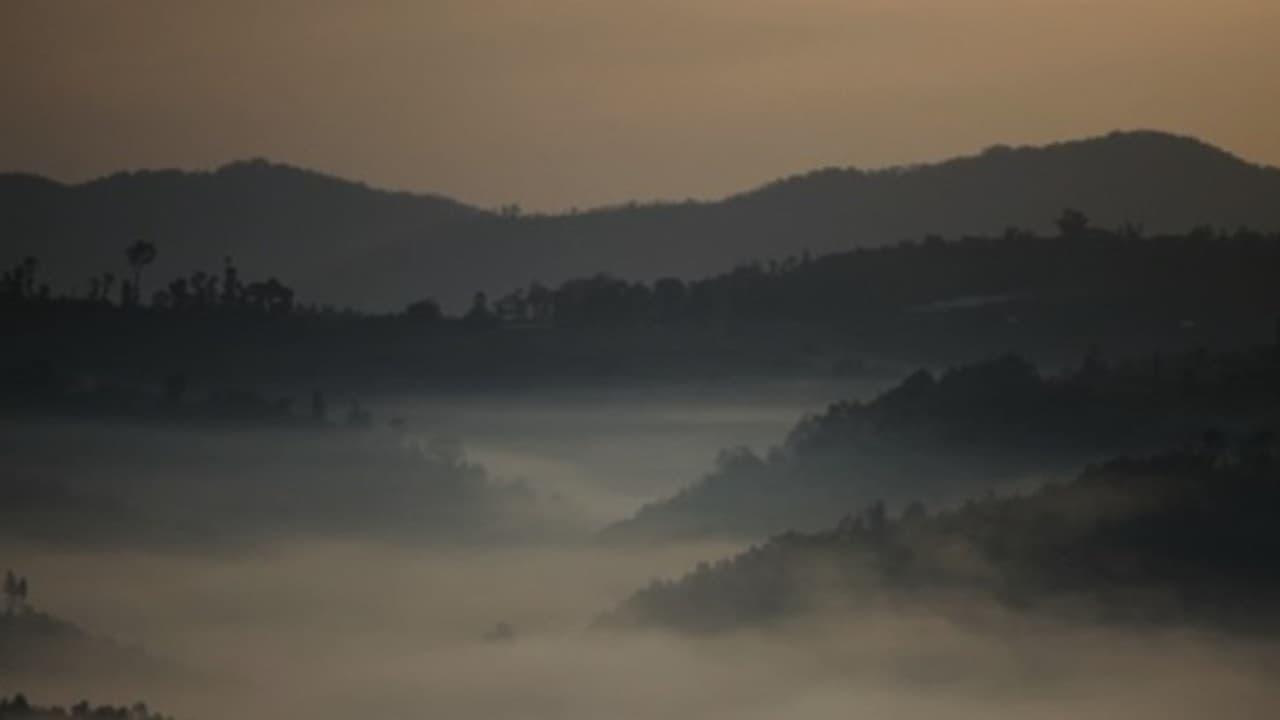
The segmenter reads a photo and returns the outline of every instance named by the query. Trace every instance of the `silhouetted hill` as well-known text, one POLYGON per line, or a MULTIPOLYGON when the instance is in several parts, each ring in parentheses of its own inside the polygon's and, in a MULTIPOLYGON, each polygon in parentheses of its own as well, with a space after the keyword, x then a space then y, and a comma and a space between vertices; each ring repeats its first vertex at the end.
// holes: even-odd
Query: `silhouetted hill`
POLYGON ((122 248, 142 236, 161 248, 154 272, 165 277, 217 266, 227 254, 259 274, 292 278, 300 294, 327 303, 391 309, 430 295, 458 308, 479 287, 495 293, 536 280, 550 283, 603 270, 634 279, 707 274, 743 261, 882 244, 935 232, 953 235, 999 232, 1011 224, 1042 230, 1065 207, 1079 207, 1101 227, 1140 222, 1151 232, 1180 231, 1196 225, 1280 230, 1280 170, 1253 165, 1197 140, 1153 132, 1133 132, 1036 148, 994 148, 980 154, 930 165, 872 171, 829 169, 790 178, 719 201, 635 205, 553 216, 523 216, 485 212, 440 197, 390 192, 264 161, 232 164, 213 172, 137 172, 69 186, 26 175, 0 175, 0 251, 11 262, 29 253, 41 258, 43 271, 60 286, 81 282, 108 267, 127 272, 122 248))
POLYGON ((1081 368, 1046 378, 1028 362, 1013 355, 948 371, 938 376, 921 370, 869 402, 841 402, 797 424, 784 442, 762 457, 744 449, 723 452, 714 470, 673 496, 644 506, 637 514, 604 530, 607 540, 665 540, 694 537, 761 538, 788 530, 814 531, 849 509, 879 498, 899 506, 912 500, 954 502, 984 490, 1052 477, 1086 462, 1116 454, 1198 442, 1205 429, 1217 427, 1270 444, 1280 423, 1275 401, 1280 395, 1280 354, 1274 346, 1245 352, 1217 355, 1197 351, 1183 356, 1157 356, 1111 367, 1097 358, 1088 358, 1081 368))
POLYGON ((123 675, 162 672, 175 674, 178 670, 150 655, 140 647, 123 645, 110 638, 94 635, 72 623, 43 612, 28 610, 0 613, 0 677, 15 679, 22 676, 69 677, 88 671, 123 675))
POLYGON ((605 624, 656 625, 691 631, 711 631, 783 621, 820 611, 862 611, 886 607, 922 606, 942 613, 968 613, 988 600, 1021 610, 1061 613, 1088 619, 1130 622, 1202 622, 1275 631, 1280 580, 1273 558, 1280 545, 1272 517, 1280 495, 1276 465, 1269 447, 1244 447, 1239 454, 1178 452, 1143 460, 1122 459, 1089 469, 1070 484, 1048 486, 1023 496, 989 497, 932 515, 918 503, 892 518, 878 502, 827 531, 809 534, 789 533, 714 565, 706 563, 677 581, 655 581, 602 619, 605 624))
POLYGON ((583 526, 574 504, 558 496, 533 490, 526 482, 498 479, 467 458, 458 444, 444 440, 407 434, 403 428, 322 424, 190 424, 174 411, 165 430, 163 414, 149 424, 135 424, 122 417, 67 426, 55 423, 0 420, 0 453, 7 461, 0 480, 0 538, 74 546, 171 547, 226 547, 285 538, 313 538, 328 535, 446 546, 552 541, 573 537, 583 526), (69 433, 75 437, 77 453, 66 452, 69 433))
POLYGON ((225 255, 263 269, 264 273, 299 278, 299 285, 318 298, 341 303, 381 303, 396 299, 379 294, 376 269, 363 259, 379 247, 431 242, 452 225, 479 216, 479 212, 444 198, 388 192, 307 171, 257 160, 228 165, 213 172, 152 171, 119 174, 71 187, 24 175, 0 176, 0 225, 6 255, 38 255, 54 283, 83 285, 90 276, 114 268, 120 277, 128 273, 122 249, 139 238, 150 238, 161 248, 154 269, 160 275, 220 266, 225 255))

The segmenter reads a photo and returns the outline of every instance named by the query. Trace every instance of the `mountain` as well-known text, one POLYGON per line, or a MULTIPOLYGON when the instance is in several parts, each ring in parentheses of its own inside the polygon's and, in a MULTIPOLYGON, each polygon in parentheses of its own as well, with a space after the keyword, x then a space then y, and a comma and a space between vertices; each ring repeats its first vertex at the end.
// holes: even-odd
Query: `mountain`
POLYGON ((161 250, 152 273, 161 278, 200 269, 217 271, 227 255, 253 276, 276 275, 297 289, 301 298, 373 309, 393 309, 430 295, 458 308, 478 289, 497 294, 535 280, 550 283, 603 271, 634 279, 709 274, 739 262, 886 244, 930 234, 996 233, 1011 225, 1046 230, 1065 206, 1081 209, 1101 227, 1140 222, 1150 232, 1181 231, 1200 224, 1280 231, 1280 170, 1250 163, 1194 139, 1143 130, 1039 147, 994 147, 982 153, 935 164, 877 170, 827 169, 785 179, 717 201, 629 205, 569 214, 521 216, 484 211, 438 196, 391 192, 261 160, 231 164, 212 172, 151 171, 119 174, 78 185, 65 185, 27 174, 0 175, 0 258, 6 265, 28 254, 40 258, 42 276, 60 287, 85 286, 89 276, 106 271, 127 274, 122 248, 137 238, 151 239, 161 250))

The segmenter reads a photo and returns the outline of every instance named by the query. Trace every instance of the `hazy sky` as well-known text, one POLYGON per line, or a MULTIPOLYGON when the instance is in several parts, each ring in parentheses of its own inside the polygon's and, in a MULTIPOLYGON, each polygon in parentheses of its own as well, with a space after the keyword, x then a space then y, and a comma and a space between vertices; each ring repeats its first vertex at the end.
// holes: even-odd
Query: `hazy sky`
POLYGON ((444 193, 485 206, 514 201, 536 209, 585 206, 634 198, 717 196, 792 172, 830 164, 872 166, 934 159, 1001 143, 1034 143, 1140 126, 1193 134, 1256 161, 1280 165, 1280 3, 1275 0, 410 0, 165 2, 0 0, 0 169, 36 171, 72 181, 136 166, 210 168, 234 159, 265 156, 387 186, 444 193))

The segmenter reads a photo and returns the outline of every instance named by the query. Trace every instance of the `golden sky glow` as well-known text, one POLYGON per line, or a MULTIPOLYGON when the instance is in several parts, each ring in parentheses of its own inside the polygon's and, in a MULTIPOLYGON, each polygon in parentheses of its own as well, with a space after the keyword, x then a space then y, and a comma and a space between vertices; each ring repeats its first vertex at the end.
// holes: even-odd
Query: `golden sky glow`
POLYGON ((629 199, 716 197, 791 172, 832 164, 870 166, 930 160, 1001 143, 1036 143, 1127 128, 1155 128, 1196 135, 1253 160, 1280 165, 1280 2, 1269 0, 521 0, 124 2, 116 1, 0 0, 0 169, 37 171, 71 181, 133 167, 207 167, 257 155, 397 188, 440 192, 485 206, 514 201, 535 208, 586 206, 629 199))

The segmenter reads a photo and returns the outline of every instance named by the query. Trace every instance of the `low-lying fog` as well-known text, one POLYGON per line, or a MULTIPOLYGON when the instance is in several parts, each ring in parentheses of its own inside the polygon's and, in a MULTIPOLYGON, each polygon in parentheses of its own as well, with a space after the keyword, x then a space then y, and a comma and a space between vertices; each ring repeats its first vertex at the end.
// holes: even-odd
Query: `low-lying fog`
POLYGON ((314 542, 274 545, 232 557, 156 553, 54 552, 8 545, 2 555, 28 565, 42 606, 105 632, 140 641, 189 672, 188 681, 101 681, 89 675, 74 679, 9 678, 3 685, 24 688, 37 699, 66 702, 85 694, 99 701, 128 702, 140 697, 182 718, 463 718, 908 718, 1262 718, 1280 697, 1273 679, 1279 657, 1274 646, 1174 630, 1137 632, 1056 625, 998 616, 972 627, 909 612, 818 618, 787 627, 711 638, 586 629, 595 612, 619 600, 640 578, 678 572, 697 558, 717 557, 732 548, 703 545, 657 550, 408 550, 380 545, 314 542), (515 637, 504 642, 485 638, 498 621, 511 623, 515 637))
POLYGON ((647 502, 673 494, 711 468, 719 450, 743 445, 761 452, 778 443, 804 414, 819 411, 835 399, 868 399, 898 379, 893 375, 842 381, 784 381, 732 384, 622 386, 492 393, 382 397, 368 403, 378 416, 405 419, 414 429, 461 440, 469 457, 498 477, 527 480, 532 486, 570 497, 598 526, 617 521, 647 502))
MULTIPOLYGON (((141 645, 173 673, 137 677, 105 668, 75 675, 0 674, 0 693, 21 691, 40 703, 145 701, 180 720, 408 718, 510 719, 684 718, 1137 718, 1266 717, 1280 700, 1274 677, 1280 649, 1268 643, 1175 629, 1132 631, 1019 619, 990 608, 983 623, 962 624, 905 610, 834 614, 747 633, 691 637, 650 631, 590 630, 592 621, 653 578, 679 576, 700 561, 722 558, 741 548, 711 542, 616 548, 578 541, 453 543, 401 542, 412 508, 396 512, 398 482, 335 490, 328 476, 364 466, 368 446, 347 447, 337 431, 316 441, 303 431, 218 432, 183 441, 189 431, 23 423, 8 425, 5 466, 39 480, 70 473, 98 476, 88 489, 123 483, 165 499, 151 509, 114 498, 111 511, 161 512, 188 483, 231 483, 234 494, 202 493, 224 513, 167 518, 176 533, 196 519, 210 526, 233 516, 253 537, 244 543, 165 543, 148 533, 145 542, 100 543, 54 524, 0 533, 0 567, 13 567, 30 578, 32 605, 98 634, 141 645), (240 509, 255 508, 253 523, 282 525, 288 532, 259 534, 240 509), (298 499, 319 493, 335 504, 330 515, 298 499), (370 518, 394 527, 380 534, 360 523, 370 518), (286 480, 267 490, 257 473, 286 480), (301 471, 286 459, 310 458, 301 471), (160 477, 138 469, 158 465, 160 477)), ((588 529, 615 519, 698 478, 721 448, 743 445, 761 449, 780 441, 798 417, 838 397, 867 397, 872 389, 796 386, 771 392, 734 394, 639 392, 370 400, 381 434, 389 418, 404 417, 411 433, 454 436, 489 474, 561 493, 569 506, 585 508, 588 529)), ((441 498, 464 497, 478 522, 501 522, 487 495, 470 492, 468 469, 432 459, 452 494, 415 496, 443 522, 457 515, 441 498)), ((55 507, 19 479, 7 498, 55 507)), ((377 468, 396 479, 399 463, 377 468)))

